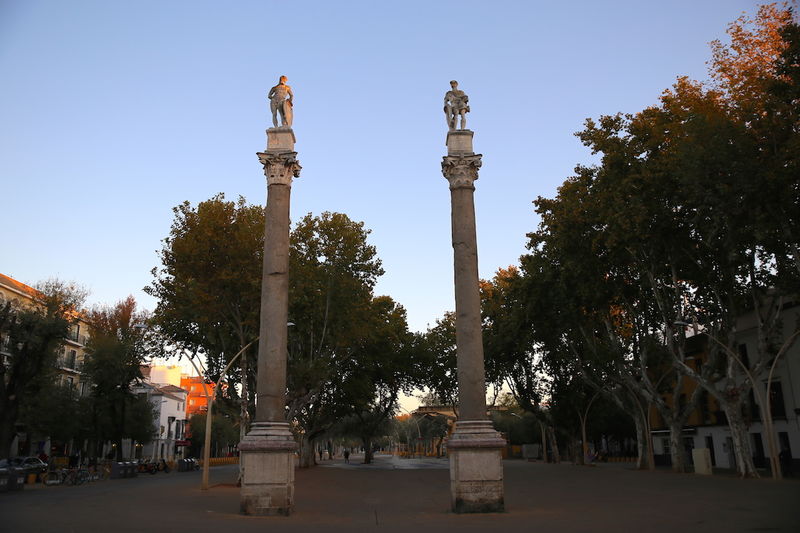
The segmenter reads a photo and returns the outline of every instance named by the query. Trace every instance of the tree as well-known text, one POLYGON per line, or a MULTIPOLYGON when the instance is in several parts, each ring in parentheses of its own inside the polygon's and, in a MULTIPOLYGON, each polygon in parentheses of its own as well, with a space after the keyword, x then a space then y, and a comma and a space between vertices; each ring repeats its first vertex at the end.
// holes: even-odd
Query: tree
POLYGON ((93 309, 87 316, 92 329, 92 335, 87 347, 88 351, 84 364, 84 372, 92 382, 91 401, 93 434, 96 448, 95 453, 99 453, 104 443, 109 440, 116 444, 116 460, 122 460, 122 441, 126 438, 132 438, 141 442, 147 442, 153 437, 154 409, 146 397, 134 394, 130 387, 143 379, 140 368, 147 358, 147 330, 141 327, 147 320, 147 314, 137 312, 135 299, 130 296, 112 306, 100 306, 93 309))
POLYGON ((369 232, 361 222, 353 222, 345 214, 325 212, 316 218, 310 214, 304 217, 291 232, 289 306, 290 321, 294 324, 289 330, 289 353, 287 373, 288 391, 288 418, 297 420, 302 430, 301 467, 314 465, 314 442, 329 430, 338 419, 347 415, 351 402, 344 400, 343 380, 338 376, 349 368, 357 354, 367 346, 370 338, 370 325, 374 323, 372 290, 378 278, 383 272, 375 247, 366 243, 369 232))
POLYGON ((419 369, 416 365, 416 354, 412 342, 412 337, 408 330, 405 309, 387 296, 380 296, 372 300, 369 321, 365 326, 366 336, 351 358, 339 370, 337 377, 341 381, 342 401, 355 423, 352 433, 360 438, 365 450, 364 464, 372 463, 373 440, 387 433, 390 421, 397 407, 398 396, 401 391, 409 393, 419 381, 419 369))
MULTIPOLYGON (((748 311, 758 317, 758 358, 750 363, 755 374, 777 353, 773 340, 782 326, 780 299, 797 286, 796 249, 797 191, 796 168, 796 113, 791 86, 791 14, 768 5, 759 11, 755 30, 748 29, 746 17, 731 26, 731 48, 716 43, 711 75, 718 84, 712 89, 682 77, 663 95, 659 104, 634 115, 614 115, 588 121, 579 137, 593 152, 603 154, 599 166, 576 168, 576 175, 565 182, 555 200, 538 199, 537 207, 543 221, 538 231, 530 235, 531 265, 554 265, 565 297, 555 303, 575 327, 555 327, 560 337, 540 336, 548 356, 560 353, 564 341, 580 364, 581 372, 602 387, 610 377, 617 385, 610 390, 626 391, 656 407, 671 429, 673 469, 682 470, 680 432, 703 389, 715 396, 728 415, 741 475, 754 475, 741 408, 750 384, 732 356, 737 340, 737 320, 748 311), (702 324, 705 332, 717 341, 701 371, 687 363, 687 331, 677 325, 688 319, 702 324)), ((534 319, 550 323, 542 313, 534 313, 534 319)))
POLYGON ((431 397, 437 399, 438 403, 452 407, 457 416, 458 410, 457 364, 455 328, 455 314, 447 311, 441 319, 437 319, 435 326, 429 329, 422 335, 418 335, 415 340, 415 348, 422 365, 426 370, 422 378, 421 384, 427 388, 431 397))
MULTIPOLYGON (((372 311, 372 290, 377 279, 383 272, 375 248, 367 243, 368 229, 340 213, 324 213, 316 218, 310 214, 299 221, 291 233, 290 268, 287 417, 299 421, 304 441, 302 465, 308 464, 313 456, 313 440, 323 434, 338 417, 344 416, 346 403, 341 400, 342 389, 335 375, 366 343, 372 311)), ((248 205, 241 197, 237 203, 225 201, 221 194, 193 208, 188 202, 175 208, 175 220, 161 252, 161 267, 152 271, 156 279, 146 291, 160 299, 153 321, 171 345, 192 355, 206 354, 210 378, 217 378, 227 361, 252 340, 257 333, 263 248, 264 216, 261 207, 248 205)), ((254 359, 256 349, 243 356, 239 373, 242 378, 242 397, 247 398, 255 383, 254 359)), ((253 404, 247 399, 243 404, 241 432, 246 430, 247 404, 253 404)))
POLYGON ((33 400, 51 385, 55 377, 55 367, 57 352, 68 332, 70 325, 76 321, 76 313, 85 298, 85 291, 75 285, 55 280, 49 280, 38 285, 30 307, 17 307, 8 302, 0 308, 0 336, 6 344, 9 355, 4 364, 0 364, 0 458, 9 457, 11 444, 16 432, 16 426, 21 412, 25 409, 26 403, 33 400))
MULTIPOLYGON (((225 195, 221 193, 193 207, 188 201, 175 207, 173 224, 160 252, 161 266, 152 270, 154 281, 143 290, 158 299, 152 322, 169 341, 168 346, 195 356, 201 351, 205 356, 208 378, 216 381, 230 359, 258 335, 265 219, 261 206, 249 205, 242 196, 235 202, 225 200, 225 195)), ((242 437, 247 429, 249 393, 255 386, 255 347, 246 352, 230 373, 241 382, 242 437)), ((229 393, 237 394, 233 387, 229 393)))
MULTIPOLYGON (((90 435, 90 421, 87 415, 91 408, 86 398, 81 398, 75 387, 59 383, 57 379, 53 379, 47 383, 43 383, 39 394, 28 399, 20 409, 20 420, 25 426, 29 434, 37 435, 43 439, 50 438, 52 443, 67 443, 72 439, 77 442, 85 441, 90 435)), ((27 452, 32 453, 33 449, 27 452)))
MULTIPOLYGON (((217 452, 210 455, 213 456, 218 456, 221 451, 227 448, 238 444, 239 438, 238 422, 234 412, 224 412, 212 414, 211 449, 217 452)), ((189 430, 191 437, 191 454, 198 457, 202 455, 202 448, 205 437, 206 420, 207 414, 202 413, 192 416, 189 422, 189 430)))

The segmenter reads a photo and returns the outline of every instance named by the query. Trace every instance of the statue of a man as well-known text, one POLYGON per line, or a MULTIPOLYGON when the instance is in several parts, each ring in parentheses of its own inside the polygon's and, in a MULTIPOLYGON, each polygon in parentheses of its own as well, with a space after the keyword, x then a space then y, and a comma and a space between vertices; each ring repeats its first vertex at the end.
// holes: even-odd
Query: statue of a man
POLYGON ((458 89, 458 82, 454 80, 450 82, 451 90, 447 92, 444 98, 444 109, 448 126, 451 131, 456 129, 457 120, 460 115, 460 130, 466 129, 466 113, 470 111, 468 103, 468 97, 463 91, 458 89))
POLYGON ((291 127, 293 118, 292 107, 293 94, 291 88, 286 83, 287 79, 286 76, 281 76, 279 80, 279 84, 270 89, 268 96, 270 100, 270 106, 272 114, 272 118, 274 127, 278 128, 277 115, 280 112, 281 122, 281 126, 286 126, 291 127))

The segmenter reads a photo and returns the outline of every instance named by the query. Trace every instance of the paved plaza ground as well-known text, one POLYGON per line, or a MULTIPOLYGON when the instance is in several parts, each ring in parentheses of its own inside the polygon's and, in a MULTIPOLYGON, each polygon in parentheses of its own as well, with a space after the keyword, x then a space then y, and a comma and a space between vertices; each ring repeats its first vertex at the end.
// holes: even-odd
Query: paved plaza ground
POLYGON ((690 474, 677 475, 667 471, 643 472, 632 470, 628 464, 603 464, 593 467, 505 461, 506 513, 459 516, 449 512, 449 476, 445 459, 410 460, 378 455, 376 465, 360 465, 356 455, 347 466, 341 460, 327 461, 320 467, 297 471, 295 512, 289 517, 247 517, 239 514, 235 466, 213 467, 211 491, 199 491, 200 472, 146 475, 135 478, 97 482, 77 487, 27 487, 21 492, 0 494, 0 532, 134 532, 167 531, 216 532, 394 531, 413 532, 485 531, 586 532, 609 531, 678 532, 800 531, 800 481, 740 480, 730 476, 701 477, 690 474))

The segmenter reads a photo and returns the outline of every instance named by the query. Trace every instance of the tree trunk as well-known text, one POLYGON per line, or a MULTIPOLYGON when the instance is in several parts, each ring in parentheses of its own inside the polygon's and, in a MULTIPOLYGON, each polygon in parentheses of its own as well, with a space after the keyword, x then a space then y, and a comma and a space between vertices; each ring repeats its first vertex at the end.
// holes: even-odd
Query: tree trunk
POLYGON ((636 469, 641 470, 646 469, 646 439, 644 433, 643 425, 640 417, 636 416, 634 418, 637 446, 637 450, 636 469))
POLYGON ((540 422, 541 437, 542 453, 542 459, 544 463, 548 462, 547 446, 546 431, 545 425, 540 422))
POLYGON ((554 464, 559 464, 561 460, 556 437, 554 428, 551 426, 547 426, 547 432, 551 447, 552 460, 554 464))
POLYGON ((672 471, 675 472, 682 473, 686 472, 686 456, 682 440, 682 436, 683 424, 674 420, 669 423, 670 438, 670 453, 672 465, 672 471))
POLYGON ((636 468, 643 470, 654 470, 655 467, 653 454, 651 437, 648 424, 644 418, 638 415, 633 417, 635 423, 637 443, 637 457, 636 468))
POLYGON ((581 457, 578 464, 586 464, 589 454, 589 444, 587 438, 587 433, 586 429, 587 417, 579 414, 579 418, 581 429, 581 457))
POLYGON ((727 402, 721 406, 726 414, 731 432, 731 436, 737 471, 742 478, 752 477, 756 478, 760 476, 757 472, 753 463, 748 431, 748 428, 741 414, 741 406, 740 402, 727 402))
POLYGON ((309 468, 315 466, 315 440, 309 439, 304 432, 300 448, 299 467, 302 468, 309 468))
POLYGON ((371 438, 367 437, 368 438, 362 438, 362 443, 363 441, 365 451, 364 456, 364 464, 372 464, 373 455, 372 444, 371 438))

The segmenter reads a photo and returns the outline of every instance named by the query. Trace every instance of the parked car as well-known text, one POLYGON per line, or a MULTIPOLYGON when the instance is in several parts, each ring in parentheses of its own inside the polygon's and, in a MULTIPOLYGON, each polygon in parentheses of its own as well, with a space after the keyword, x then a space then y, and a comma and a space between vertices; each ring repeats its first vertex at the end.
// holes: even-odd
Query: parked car
POLYGON ((48 469, 48 465, 42 461, 37 457, 32 456, 23 458, 19 457, 10 458, 6 460, 2 460, 2 467, 6 468, 9 466, 23 470, 27 473, 33 473, 37 474, 46 472, 48 469))

